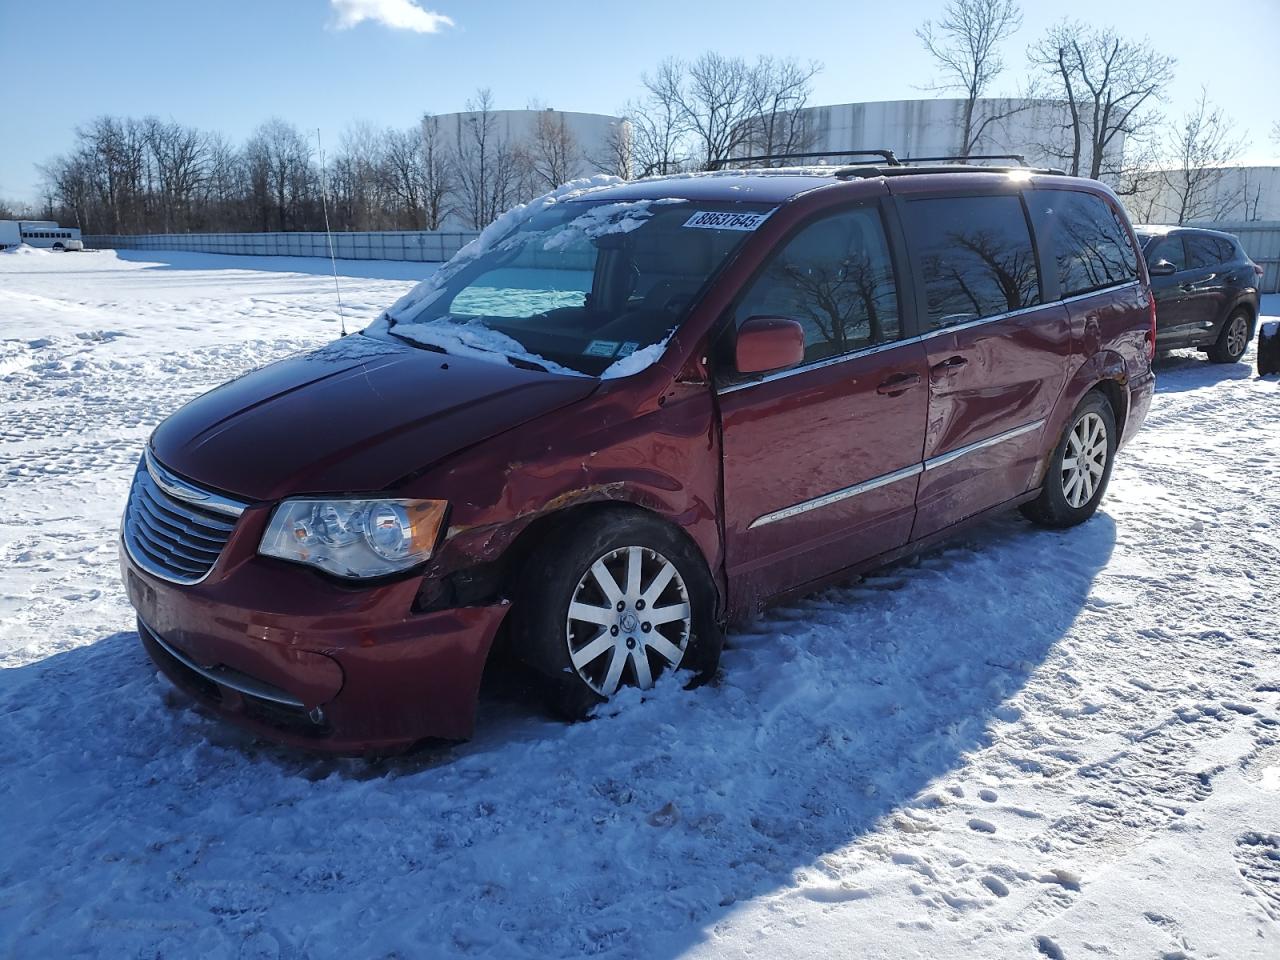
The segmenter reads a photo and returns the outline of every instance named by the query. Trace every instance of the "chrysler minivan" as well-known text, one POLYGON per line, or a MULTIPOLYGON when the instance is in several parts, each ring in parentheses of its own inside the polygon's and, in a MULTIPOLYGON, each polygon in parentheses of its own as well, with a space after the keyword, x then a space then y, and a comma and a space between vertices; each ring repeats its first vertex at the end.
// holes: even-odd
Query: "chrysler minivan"
POLYGON ((578 182, 506 215, 364 331, 247 374, 188 403, 153 431, 134 476, 120 536, 123 575, 145 649, 171 680, 212 710, 267 737, 336 753, 390 753, 426 738, 464 739, 472 733, 482 672, 498 647, 525 662, 562 715, 582 716, 626 686, 647 688, 668 670, 702 679, 715 672, 725 628, 765 606, 921 549, 988 514, 1016 507, 1035 523, 1062 529, 1089 519, 1106 490, 1115 454, 1142 424, 1153 394, 1154 304, 1134 235, 1117 197, 1099 182, 1028 169, 899 163, 888 151, 881 162, 810 168, 747 169, 604 184, 578 182))

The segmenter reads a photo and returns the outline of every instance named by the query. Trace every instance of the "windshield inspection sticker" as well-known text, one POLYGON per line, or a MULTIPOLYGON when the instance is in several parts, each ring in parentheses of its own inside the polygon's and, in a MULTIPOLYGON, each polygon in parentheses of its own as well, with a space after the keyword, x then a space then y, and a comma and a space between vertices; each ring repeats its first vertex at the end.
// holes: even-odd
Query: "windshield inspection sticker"
POLYGON ((761 213, 741 213, 706 211, 700 211, 692 215, 682 226, 688 228, 721 229, 743 231, 754 231, 766 220, 772 211, 761 213))
POLYGON ((592 340, 583 352, 584 356, 605 357, 613 357, 619 349, 619 342, 615 341, 599 340, 592 340))

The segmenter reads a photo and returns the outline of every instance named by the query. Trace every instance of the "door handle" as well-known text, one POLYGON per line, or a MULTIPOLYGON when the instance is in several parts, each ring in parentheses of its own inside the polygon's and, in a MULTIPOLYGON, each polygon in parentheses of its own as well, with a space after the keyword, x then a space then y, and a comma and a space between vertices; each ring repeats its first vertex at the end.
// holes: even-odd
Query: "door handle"
POLYGON ((916 373, 899 373, 888 378, 877 386, 877 394, 893 397, 901 394, 921 383, 921 376, 916 373))
POLYGON ((946 373, 960 368, 968 364, 968 359, 962 356, 953 356, 931 367, 933 371, 939 373, 946 373))

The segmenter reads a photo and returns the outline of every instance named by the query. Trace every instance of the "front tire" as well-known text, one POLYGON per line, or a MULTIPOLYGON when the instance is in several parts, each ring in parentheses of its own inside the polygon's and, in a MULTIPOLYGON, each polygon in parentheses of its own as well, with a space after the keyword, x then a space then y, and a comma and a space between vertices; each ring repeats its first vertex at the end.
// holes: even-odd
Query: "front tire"
POLYGON ((1051 458, 1039 497, 1020 508, 1025 517, 1042 526, 1062 530, 1082 523, 1094 514, 1107 487, 1118 442, 1118 433, 1111 405, 1102 394, 1094 391, 1086 395, 1073 413, 1051 458))
POLYGON ((1215 363, 1237 363, 1245 352, 1251 337, 1249 312, 1237 309, 1226 321, 1216 341, 1206 352, 1210 360, 1215 363))
POLYGON ((523 568, 512 613, 516 654, 545 679, 550 708, 565 719, 580 719, 627 685, 648 689, 667 670, 690 670, 698 679, 713 675, 718 663, 723 636, 715 620, 715 589, 700 553, 680 532, 639 510, 615 509, 589 515, 583 522, 566 524, 540 545, 523 568))

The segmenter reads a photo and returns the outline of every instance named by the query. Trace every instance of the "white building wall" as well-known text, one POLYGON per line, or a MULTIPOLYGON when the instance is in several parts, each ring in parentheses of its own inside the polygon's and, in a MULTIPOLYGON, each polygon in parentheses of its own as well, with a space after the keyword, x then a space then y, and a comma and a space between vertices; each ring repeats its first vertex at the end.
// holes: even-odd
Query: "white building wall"
MULTIPOLYGON (((539 116, 545 114, 564 119, 566 127, 577 145, 577 168, 574 172, 575 176, 584 176, 600 172, 599 164, 609 156, 608 144, 611 135, 623 122, 620 118, 601 114, 548 110, 497 110, 489 112, 495 125, 495 135, 511 146, 528 142, 534 137, 539 116)), ((465 139, 467 135, 467 125, 478 121, 480 114, 470 111, 437 115, 438 135, 446 146, 456 144, 460 135, 465 139)))
MULTIPOLYGON (((891 148, 899 157, 953 155, 961 151, 964 99, 920 99, 817 106, 805 110, 813 141, 811 151, 891 148)), ((985 117, 1002 116, 988 125, 974 153, 1014 153, 1024 155, 1033 166, 1059 166, 1069 115, 1066 105, 1061 101, 988 98, 977 101, 975 112, 976 123, 985 117)), ((1106 154, 1118 159, 1124 146, 1119 137, 1106 154)))
MULTIPOLYGON (((1193 203, 1193 208, 1185 219, 1189 223, 1208 223, 1218 221, 1280 221, 1280 166, 1225 167, 1212 175, 1206 186, 1193 203)), ((1181 182, 1177 174, 1154 174, 1153 182, 1136 196, 1125 201, 1135 219, 1150 223, 1176 223, 1181 205, 1179 194, 1168 181, 1181 182)))

